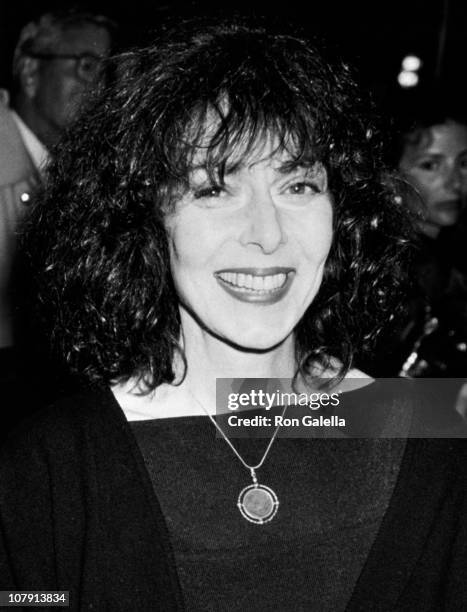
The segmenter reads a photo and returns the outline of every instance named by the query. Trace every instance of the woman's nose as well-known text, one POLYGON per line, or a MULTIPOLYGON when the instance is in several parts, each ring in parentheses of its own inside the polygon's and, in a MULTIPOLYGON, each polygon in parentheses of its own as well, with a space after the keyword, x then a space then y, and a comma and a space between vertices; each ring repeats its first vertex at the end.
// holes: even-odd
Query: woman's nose
POLYGON ((245 227, 242 233, 241 242, 244 245, 256 245, 266 254, 273 253, 281 244, 285 242, 285 237, 282 225, 281 215, 269 193, 261 193, 255 192, 248 203, 245 223, 245 227))
POLYGON ((445 187, 449 190, 457 195, 462 193, 466 191, 467 187, 467 182, 459 168, 455 165, 448 169, 446 173, 445 182, 445 187))

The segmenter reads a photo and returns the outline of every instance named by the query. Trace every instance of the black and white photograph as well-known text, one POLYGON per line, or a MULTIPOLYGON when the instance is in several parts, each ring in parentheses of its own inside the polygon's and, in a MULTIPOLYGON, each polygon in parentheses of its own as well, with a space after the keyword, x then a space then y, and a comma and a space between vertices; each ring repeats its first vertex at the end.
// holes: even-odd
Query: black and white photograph
POLYGON ((467 90, 465 78, 466 3, 461 0, 292 3, 277 5, 258 0, 222 6, 212 0, 61 1, 17 0, 0 9, 0 609, 63 608, 78 612, 456 612, 467 610, 467 90))

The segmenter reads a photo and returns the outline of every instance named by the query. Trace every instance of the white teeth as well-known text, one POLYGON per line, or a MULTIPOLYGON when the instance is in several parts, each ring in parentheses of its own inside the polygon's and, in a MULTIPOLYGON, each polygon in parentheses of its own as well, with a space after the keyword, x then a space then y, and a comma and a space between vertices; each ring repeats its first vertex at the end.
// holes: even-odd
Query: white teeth
POLYGON ((251 289, 253 289, 257 291, 260 291, 264 289, 264 277, 259 277, 257 276, 253 277, 253 275, 248 275, 247 280, 248 280, 247 287, 251 289))
POLYGON ((281 273, 265 276, 240 273, 226 272, 222 272, 217 275, 225 282, 236 287, 246 290, 265 293, 274 291, 283 286, 287 279, 287 274, 281 273))

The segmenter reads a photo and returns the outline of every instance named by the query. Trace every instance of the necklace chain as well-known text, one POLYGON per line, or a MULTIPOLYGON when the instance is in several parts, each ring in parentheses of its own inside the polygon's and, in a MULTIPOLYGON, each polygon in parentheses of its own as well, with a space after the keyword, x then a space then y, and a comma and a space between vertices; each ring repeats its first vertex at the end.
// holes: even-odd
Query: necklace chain
MULTIPOLYGON (((249 466, 240 454, 211 414, 206 409, 202 403, 189 391, 189 393, 194 400, 201 408, 208 417, 230 447, 234 453, 244 466, 245 468, 249 470, 254 482, 256 482, 256 478, 255 471, 261 468, 267 457, 281 427, 281 423, 278 424, 270 440, 260 461, 256 466, 249 466)), ((287 408, 287 404, 283 409, 281 417, 283 417, 287 408)))
MULTIPOLYGON (((252 523, 261 525, 267 523, 272 520, 278 511, 279 501, 275 492, 269 487, 258 483, 256 472, 264 463, 281 427, 281 421, 277 426, 265 450, 261 459, 257 465, 253 466, 248 465, 213 417, 199 400, 190 392, 189 393, 194 401, 198 404, 211 421, 235 455, 240 461, 245 468, 249 470, 253 483, 243 488, 238 497, 237 506, 243 518, 252 523)), ((287 408, 285 404, 282 414, 283 418, 287 408)))

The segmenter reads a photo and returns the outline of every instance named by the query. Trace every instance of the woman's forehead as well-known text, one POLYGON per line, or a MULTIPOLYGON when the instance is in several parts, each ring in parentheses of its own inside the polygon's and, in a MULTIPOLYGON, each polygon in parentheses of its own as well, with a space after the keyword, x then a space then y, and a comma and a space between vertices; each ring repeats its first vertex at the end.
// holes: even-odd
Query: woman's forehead
POLYGON ((451 121, 433 125, 420 131, 417 138, 409 139, 404 150, 402 157, 408 160, 415 159, 424 154, 438 154, 442 155, 457 154, 464 151, 467 147, 467 126, 451 121))
POLYGON ((190 163, 190 170, 201 168, 228 173, 244 167, 250 167, 264 162, 268 162, 277 169, 288 168, 299 165, 306 166, 312 166, 318 159, 312 154, 312 148, 310 147, 305 157, 290 135, 284 138, 274 133, 271 132, 255 136, 246 134, 221 142, 205 140, 203 144, 197 145, 193 148, 190 163))
POLYGON ((237 144, 220 159, 215 150, 209 149, 198 148, 194 154, 192 160, 192 168, 208 168, 213 166, 217 167, 222 166, 225 172, 230 172, 240 167, 250 167, 268 161, 274 166, 280 167, 286 165, 290 165, 294 163, 295 157, 292 153, 276 143, 264 141, 259 143, 255 147, 250 148, 241 143, 237 144))
POLYGON ((269 117, 259 112, 257 117, 247 113, 243 117, 234 111, 228 102, 222 101, 219 105, 200 109, 192 114, 192 118, 187 128, 185 139, 188 144, 189 165, 196 167, 222 167, 254 164, 267 159, 277 159, 279 163, 292 163, 298 158, 313 158, 314 162, 317 156, 313 155, 313 146, 303 134, 297 136, 281 117, 269 117))

